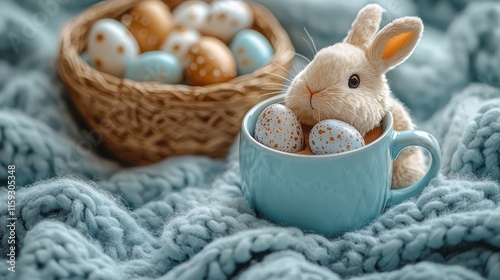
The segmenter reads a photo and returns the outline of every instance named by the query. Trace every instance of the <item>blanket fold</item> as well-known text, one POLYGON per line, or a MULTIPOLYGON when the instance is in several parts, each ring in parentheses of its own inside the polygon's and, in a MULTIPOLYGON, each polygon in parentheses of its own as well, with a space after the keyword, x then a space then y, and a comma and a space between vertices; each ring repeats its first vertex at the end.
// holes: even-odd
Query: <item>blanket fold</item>
POLYGON ((442 173, 450 175, 467 175, 500 180, 500 90, 485 84, 472 84, 455 96, 444 109, 431 118, 423 127, 437 137, 442 147, 442 173))

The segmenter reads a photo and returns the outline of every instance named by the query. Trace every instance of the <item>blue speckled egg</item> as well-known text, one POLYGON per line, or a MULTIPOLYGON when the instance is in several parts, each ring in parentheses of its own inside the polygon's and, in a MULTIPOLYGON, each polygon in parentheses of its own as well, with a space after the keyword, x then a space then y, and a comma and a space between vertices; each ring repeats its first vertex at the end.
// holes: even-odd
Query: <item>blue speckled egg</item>
POLYGON ((269 106, 259 115, 254 131, 254 137, 257 141, 266 146, 280 151, 292 153, 303 150, 304 136, 302 128, 297 118, 291 110, 285 106, 280 104, 274 104, 269 106))
POLYGON ((317 155, 334 154, 345 152, 357 149, 362 147, 365 145, 363 137, 357 129, 345 122, 337 120, 328 119, 320 122, 314 126, 309 135, 309 144, 312 152, 317 155))
POLYGON ((171 84, 178 84, 182 82, 183 78, 183 66, 180 60, 175 56, 169 53, 160 51, 150 51, 152 52, 147 52, 141 55, 127 66, 124 77, 138 82, 153 81, 171 84))
POLYGON ((80 54, 81 59, 86 62, 89 66, 94 67, 94 66, 91 59, 88 54, 87 52, 84 52, 80 54))
POLYGON ((244 75, 249 74, 269 63, 274 55, 274 50, 269 41, 260 33, 254 30, 247 29, 238 32, 230 45, 230 48, 237 62, 238 75, 244 75))

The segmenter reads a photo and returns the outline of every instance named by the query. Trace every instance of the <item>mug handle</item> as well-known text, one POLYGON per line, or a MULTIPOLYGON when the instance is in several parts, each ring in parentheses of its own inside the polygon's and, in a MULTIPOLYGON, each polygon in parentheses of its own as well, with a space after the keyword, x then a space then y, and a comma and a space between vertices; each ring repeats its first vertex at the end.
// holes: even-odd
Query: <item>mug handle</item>
POLYGON ((390 151, 392 159, 395 160, 402 149, 409 146, 419 146, 424 148, 430 152, 432 160, 431 165, 428 171, 421 180, 412 185, 402 189, 390 190, 388 201, 386 207, 390 207, 394 205, 398 204, 411 197, 419 194, 428 184, 431 179, 437 176, 440 168, 441 160, 441 151, 440 146, 435 137, 428 133, 423 131, 405 131, 397 132, 395 131, 391 144, 390 151))

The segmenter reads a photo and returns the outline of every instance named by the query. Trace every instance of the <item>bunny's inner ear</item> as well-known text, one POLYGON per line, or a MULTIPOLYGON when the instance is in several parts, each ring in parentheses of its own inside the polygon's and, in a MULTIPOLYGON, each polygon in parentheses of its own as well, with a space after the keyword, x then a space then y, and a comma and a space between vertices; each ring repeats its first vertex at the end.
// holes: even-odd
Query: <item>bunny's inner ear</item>
POLYGON ((377 4, 369 4, 362 9, 358 14, 355 20, 352 25, 350 30, 347 36, 344 40, 344 43, 348 43, 361 48, 365 50, 366 49, 376 33, 378 31, 382 16, 383 8, 377 4))
POLYGON ((377 35, 370 46, 367 51, 367 58, 375 67, 379 72, 384 73, 406 60, 411 54, 419 41, 423 31, 423 25, 421 19, 414 17, 406 17, 394 21, 382 29, 377 35))
POLYGON ((390 58, 395 56, 411 39, 414 35, 414 31, 410 32, 408 32, 399 34, 389 39, 384 50, 382 58, 385 59, 390 59, 390 58))

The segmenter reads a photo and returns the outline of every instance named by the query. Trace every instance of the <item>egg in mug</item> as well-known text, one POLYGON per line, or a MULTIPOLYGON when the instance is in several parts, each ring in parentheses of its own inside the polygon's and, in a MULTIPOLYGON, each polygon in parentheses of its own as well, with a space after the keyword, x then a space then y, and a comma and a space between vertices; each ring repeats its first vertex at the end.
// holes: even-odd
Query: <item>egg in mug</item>
POLYGON ((358 149, 374 141, 382 135, 382 128, 378 127, 368 133, 365 137, 357 130, 349 124, 338 120, 328 119, 321 121, 312 127, 302 125, 296 116, 289 108, 281 104, 274 104, 265 108, 257 119, 254 130, 254 138, 262 144, 270 148, 284 152, 306 155, 319 155, 336 154, 350 151, 358 149))
POLYGON ((299 121, 293 112, 285 106, 280 104, 274 104, 265 108, 263 112, 259 116, 254 131, 254 138, 262 144, 270 148, 285 152, 293 153, 301 151, 303 149, 304 139, 303 131, 299 121))
POLYGON ((326 119, 316 124, 312 129, 309 135, 309 144, 312 152, 317 155, 334 154, 350 151, 363 147, 365 144, 363 137, 359 131, 349 124, 342 121, 330 119, 326 119))

